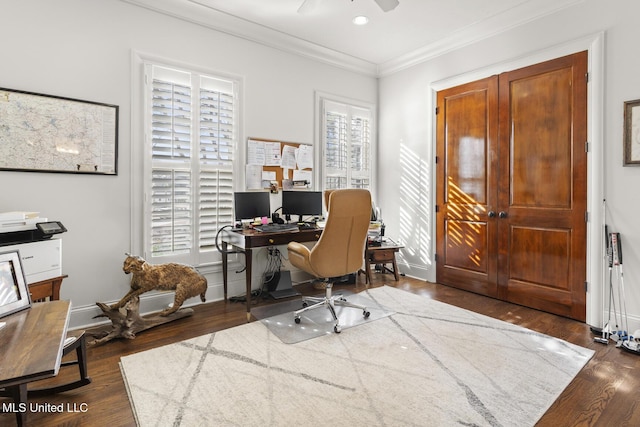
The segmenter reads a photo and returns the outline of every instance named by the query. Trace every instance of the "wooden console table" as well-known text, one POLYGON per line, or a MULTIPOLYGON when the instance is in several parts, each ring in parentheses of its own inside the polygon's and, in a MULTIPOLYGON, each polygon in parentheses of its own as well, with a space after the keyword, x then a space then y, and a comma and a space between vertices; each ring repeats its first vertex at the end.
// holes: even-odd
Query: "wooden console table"
POLYGON ((7 324, 0 332, 0 347, 2 351, 0 355, 0 388, 4 389, 3 395, 12 397, 15 403, 15 408, 18 426, 26 425, 28 406, 27 383, 56 376, 61 364, 70 310, 70 301, 53 301, 33 304, 31 308, 13 314, 2 319, 7 324))
POLYGON ((60 290, 63 280, 69 276, 67 275, 60 276, 33 283, 28 285, 29 290, 32 301, 37 302, 45 301, 48 297, 49 301, 60 300, 60 290))
POLYGON ((235 252, 244 253, 245 259, 246 302, 247 318, 248 322, 250 318, 251 301, 252 259, 253 254, 252 249, 257 248, 287 244, 292 241, 303 242, 318 241, 323 229, 317 228, 315 229, 301 229, 296 231, 272 232, 261 232, 250 229, 235 231, 230 231, 222 234, 222 253, 223 275, 224 294, 225 302, 227 298, 228 274, 227 270, 228 264, 228 253, 233 252, 228 249, 229 246, 236 248, 235 252))

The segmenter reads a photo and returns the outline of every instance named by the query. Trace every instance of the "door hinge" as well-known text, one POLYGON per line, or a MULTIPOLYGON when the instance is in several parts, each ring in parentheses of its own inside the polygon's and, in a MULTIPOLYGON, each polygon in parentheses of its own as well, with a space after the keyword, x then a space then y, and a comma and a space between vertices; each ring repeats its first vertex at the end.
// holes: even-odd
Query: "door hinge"
POLYGON ((436 107, 435 110, 435 114, 438 115, 439 113, 439 107, 436 107))
POLYGON ((435 205, 435 212, 438 213, 439 211, 439 205, 435 205))
POLYGON ((438 260, 438 254, 434 254, 434 261, 437 262, 438 260))
POLYGON ((585 80, 588 84, 590 76, 589 72, 588 71, 586 74, 585 72, 585 80))
POLYGON ((589 221, 589 213, 587 210, 585 213, 585 222, 588 223, 589 221))
POLYGON ((437 165, 439 161, 439 157, 437 155, 435 158, 435 162, 437 165))
POLYGON ((588 282, 586 281, 585 280, 584 285, 585 292, 588 292, 588 282))
POLYGON ((588 153, 589 153, 590 145, 589 147, 589 143, 587 140, 585 143, 585 152, 588 153))

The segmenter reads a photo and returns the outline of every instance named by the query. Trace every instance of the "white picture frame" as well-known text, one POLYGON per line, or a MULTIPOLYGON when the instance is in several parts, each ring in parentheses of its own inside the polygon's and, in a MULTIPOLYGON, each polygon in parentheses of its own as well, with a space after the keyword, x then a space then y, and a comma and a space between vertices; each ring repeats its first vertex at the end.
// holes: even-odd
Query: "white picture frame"
POLYGON ((15 250, 2 253, 0 253, 0 318, 31 307, 31 299, 21 262, 19 251, 15 250))

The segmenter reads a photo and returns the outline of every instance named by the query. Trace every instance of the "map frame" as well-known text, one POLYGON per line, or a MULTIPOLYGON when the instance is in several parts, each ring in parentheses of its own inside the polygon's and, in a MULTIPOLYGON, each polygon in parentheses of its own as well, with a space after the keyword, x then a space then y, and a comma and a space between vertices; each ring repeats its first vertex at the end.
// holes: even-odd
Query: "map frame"
POLYGON ((0 170, 32 172, 46 172, 103 175, 117 175, 118 155, 119 106, 111 104, 5 88, 0 88, 0 170))
POLYGON ((623 166, 640 166, 640 99, 636 100, 624 102, 624 130, 623 134, 624 142, 624 157, 623 166))

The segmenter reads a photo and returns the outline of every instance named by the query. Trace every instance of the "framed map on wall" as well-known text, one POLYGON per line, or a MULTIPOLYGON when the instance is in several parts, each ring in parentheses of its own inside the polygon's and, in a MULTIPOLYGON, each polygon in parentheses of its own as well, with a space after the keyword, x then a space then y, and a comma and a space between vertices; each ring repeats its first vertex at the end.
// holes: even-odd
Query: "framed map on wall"
POLYGON ((0 170, 117 175, 118 117, 119 106, 74 99, 0 88, 0 170))
POLYGON ((640 166, 640 100, 636 100, 632 101, 628 101, 624 103, 624 164, 625 166, 630 165, 640 166))

